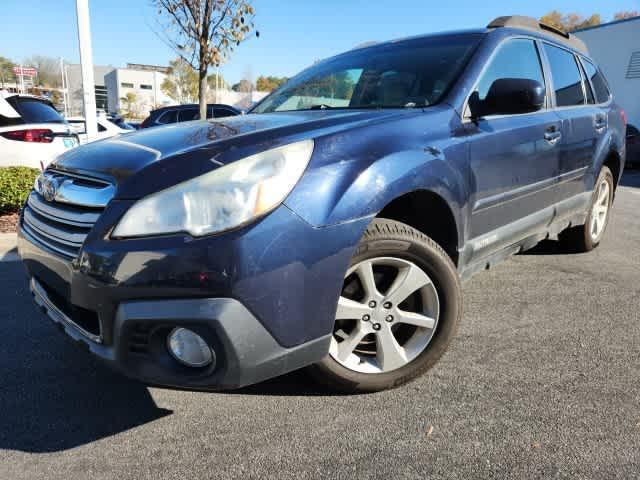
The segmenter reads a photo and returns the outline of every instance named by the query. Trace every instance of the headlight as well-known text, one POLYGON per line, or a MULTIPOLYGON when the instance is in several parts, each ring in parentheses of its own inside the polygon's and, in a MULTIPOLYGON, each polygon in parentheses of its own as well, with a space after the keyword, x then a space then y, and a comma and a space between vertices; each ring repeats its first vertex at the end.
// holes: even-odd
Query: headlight
POLYGON ((113 236, 120 238, 186 232, 195 237, 232 229, 248 222, 270 211, 282 202, 301 177, 312 155, 314 144, 313 140, 306 140, 270 150, 248 157, 144 198, 135 203, 122 218, 113 232, 113 236))

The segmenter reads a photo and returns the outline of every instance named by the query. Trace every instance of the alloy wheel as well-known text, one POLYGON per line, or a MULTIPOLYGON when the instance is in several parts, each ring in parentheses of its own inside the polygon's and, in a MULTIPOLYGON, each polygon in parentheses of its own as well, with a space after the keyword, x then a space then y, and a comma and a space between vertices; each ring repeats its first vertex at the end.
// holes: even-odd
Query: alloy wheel
POLYGON ((593 242, 598 242, 604 231, 606 225, 610 204, 610 197, 611 189, 608 181, 605 179, 599 183, 591 213, 590 228, 591 237, 593 242))
POLYGON ((359 262, 348 270, 338 304, 333 336, 329 352, 333 359, 348 369, 363 373, 382 373, 398 369, 409 363, 424 351, 430 342, 437 327, 440 307, 437 289, 426 272, 411 261, 393 257, 378 257, 359 262))

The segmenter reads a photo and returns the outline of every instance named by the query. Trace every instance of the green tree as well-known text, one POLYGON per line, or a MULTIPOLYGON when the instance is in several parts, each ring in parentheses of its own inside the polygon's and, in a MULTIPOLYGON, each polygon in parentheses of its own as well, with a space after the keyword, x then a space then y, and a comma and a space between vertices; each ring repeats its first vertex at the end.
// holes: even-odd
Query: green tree
POLYGON ((198 97, 198 74, 189 64, 180 57, 170 62, 169 73, 162 83, 161 88, 162 92, 178 103, 194 103, 198 97))
POLYGON ((270 92, 276 89, 288 81, 288 77, 264 76, 259 76, 256 81, 256 89, 259 91, 263 91, 270 92))
POLYGON ((5 84, 11 82, 11 83, 15 81, 15 77, 13 71, 14 63, 10 60, 4 57, 0 56, 0 88, 4 88, 5 84))
POLYGON ((122 113, 129 118, 135 118, 137 113, 137 95, 133 92, 128 92, 125 96, 120 98, 120 102, 123 104, 124 108, 122 109, 122 113))
POLYGON ((240 43, 246 39, 251 32, 255 30, 253 19, 255 13, 251 0, 151 0, 158 9, 158 13, 163 22, 164 39, 183 60, 190 64, 198 73, 200 117, 206 118, 208 84, 207 79, 209 66, 220 66, 240 43))

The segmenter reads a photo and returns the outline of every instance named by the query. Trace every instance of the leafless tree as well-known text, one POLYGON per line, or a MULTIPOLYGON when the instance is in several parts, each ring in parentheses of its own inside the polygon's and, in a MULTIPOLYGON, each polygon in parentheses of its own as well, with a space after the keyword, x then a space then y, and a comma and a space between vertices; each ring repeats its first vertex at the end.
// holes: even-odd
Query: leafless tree
POLYGON ((259 36, 253 21, 255 13, 251 0, 152 0, 158 11, 162 28, 161 36, 174 51, 198 72, 199 88, 200 118, 206 118, 207 71, 210 66, 219 66, 227 60, 236 47, 253 32, 259 36))

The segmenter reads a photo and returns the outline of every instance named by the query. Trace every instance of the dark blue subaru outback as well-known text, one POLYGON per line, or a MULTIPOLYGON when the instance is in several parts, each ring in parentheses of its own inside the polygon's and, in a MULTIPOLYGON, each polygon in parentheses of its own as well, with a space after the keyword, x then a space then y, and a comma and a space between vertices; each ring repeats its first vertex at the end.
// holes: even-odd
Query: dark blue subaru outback
POLYGON ((373 391, 400 385, 427 371, 437 362, 453 338, 461 315, 461 280, 547 238, 558 238, 576 252, 594 249, 602 239, 625 158, 625 116, 613 100, 603 76, 580 40, 523 17, 500 17, 483 29, 415 37, 356 49, 313 65, 263 100, 247 115, 218 120, 189 122, 125 135, 80 147, 59 157, 38 179, 20 217, 19 246, 36 303, 71 337, 125 374, 151 384, 198 389, 234 388, 304 367, 330 387, 350 391, 373 391))

